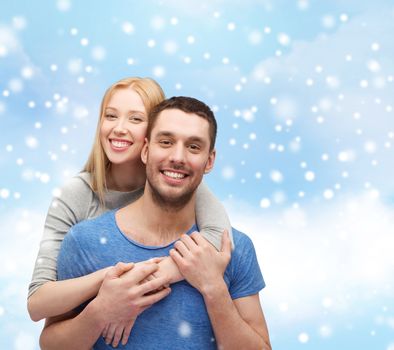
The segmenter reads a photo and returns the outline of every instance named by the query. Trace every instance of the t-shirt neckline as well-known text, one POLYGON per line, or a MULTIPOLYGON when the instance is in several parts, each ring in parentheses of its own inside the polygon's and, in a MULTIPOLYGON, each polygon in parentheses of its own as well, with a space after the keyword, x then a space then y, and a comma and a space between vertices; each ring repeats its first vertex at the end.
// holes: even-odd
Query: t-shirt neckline
MULTIPOLYGON (((116 218, 116 212, 120 209, 115 209, 110 212, 115 226, 118 233, 129 242, 134 245, 145 249, 152 250, 157 250, 167 248, 174 244, 178 239, 175 240, 165 245, 161 246, 157 246, 145 245, 127 236, 120 228, 117 223, 116 218)), ((191 228, 185 234, 189 235, 195 231, 198 231, 198 228, 196 224, 193 224, 191 228)))

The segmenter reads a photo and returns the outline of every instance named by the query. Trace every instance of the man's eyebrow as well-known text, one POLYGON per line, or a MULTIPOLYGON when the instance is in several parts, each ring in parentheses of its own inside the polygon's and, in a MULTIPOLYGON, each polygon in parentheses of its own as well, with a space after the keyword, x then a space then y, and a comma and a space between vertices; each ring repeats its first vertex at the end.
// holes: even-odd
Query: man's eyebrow
MULTIPOLYGON (((174 137, 174 133, 170 131, 159 131, 155 136, 155 138, 166 137, 174 137)), ((192 136, 187 139, 188 142, 196 142, 201 144, 205 144, 207 140, 203 140, 205 139, 198 136, 192 136)))
POLYGON ((202 138, 197 136, 193 136, 189 138, 188 141, 202 143, 203 145, 206 141, 202 138))
POLYGON ((169 137, 173 136, 173 133, 169 131, 161 131, 159 132, 154 136, 159 137, 165 136, 169 137))

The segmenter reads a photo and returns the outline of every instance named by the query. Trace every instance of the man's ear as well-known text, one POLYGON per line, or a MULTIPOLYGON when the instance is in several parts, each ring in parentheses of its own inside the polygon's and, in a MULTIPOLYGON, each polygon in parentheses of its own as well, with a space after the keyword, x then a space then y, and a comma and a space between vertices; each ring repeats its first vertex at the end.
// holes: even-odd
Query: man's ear
POLYGON ((141 159, 142 161, 146 166, 148 154, 148 144, 149 142, 147 138, 145 138, 143 147, 141 153, 141 159))
POLYGON ((210 153, 205 167, 204 174, 205 174, 209 173, 212 169, 214 165, 216 155, 216 151, 214 148, 210 153))

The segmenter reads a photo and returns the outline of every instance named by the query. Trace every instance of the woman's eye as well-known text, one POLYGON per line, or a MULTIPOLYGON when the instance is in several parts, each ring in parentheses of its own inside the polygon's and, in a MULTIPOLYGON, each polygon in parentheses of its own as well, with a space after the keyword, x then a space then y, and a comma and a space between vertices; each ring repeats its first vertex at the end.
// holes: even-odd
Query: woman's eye
POLYGON ((107 114, 105 115, 106 119, 113 120, 117 118, 115 115, 111 114, 107 114))
POLYGON ((144 121, 143 117, 136 115, 138 116, 132 116, 128 119, 131 121, 137 123, 143 122, 144 121))

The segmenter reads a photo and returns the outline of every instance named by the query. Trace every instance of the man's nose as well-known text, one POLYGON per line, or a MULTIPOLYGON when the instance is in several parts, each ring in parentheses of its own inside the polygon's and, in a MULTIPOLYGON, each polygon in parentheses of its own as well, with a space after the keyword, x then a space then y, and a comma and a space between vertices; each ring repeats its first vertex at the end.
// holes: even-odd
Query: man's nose
POLYGON ((185 148, 182 144, 178 143, 179 144, 176 144, 172 147, 170 157, 170 161, 176 163, 180 163, 184 164, 185 162, 185 148))

